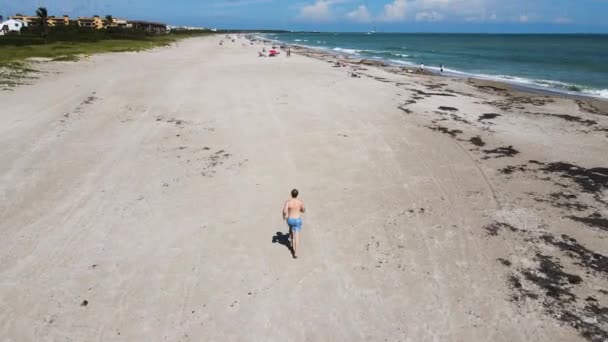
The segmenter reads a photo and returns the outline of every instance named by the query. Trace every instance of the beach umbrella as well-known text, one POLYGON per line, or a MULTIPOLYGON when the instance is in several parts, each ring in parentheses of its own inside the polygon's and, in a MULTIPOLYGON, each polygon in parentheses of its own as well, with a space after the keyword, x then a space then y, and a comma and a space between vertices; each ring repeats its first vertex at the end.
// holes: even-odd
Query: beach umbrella
POLYGON ((274 50, 270 50, 269 53, 273 54, 277 54, 278 52, 277 51, 273 49, 274 50))

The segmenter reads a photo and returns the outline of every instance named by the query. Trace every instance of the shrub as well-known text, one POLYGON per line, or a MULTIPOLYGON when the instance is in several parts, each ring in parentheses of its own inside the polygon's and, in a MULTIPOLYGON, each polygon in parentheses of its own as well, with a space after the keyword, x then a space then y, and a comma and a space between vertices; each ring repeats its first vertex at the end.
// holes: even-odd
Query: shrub
POLYGON ((20 46, 33 45, 44 44, 44 40, 38 36, 27 35, 25 34, 21 35, 9 34, 11 35, 0 36, 0 46, 20 46))

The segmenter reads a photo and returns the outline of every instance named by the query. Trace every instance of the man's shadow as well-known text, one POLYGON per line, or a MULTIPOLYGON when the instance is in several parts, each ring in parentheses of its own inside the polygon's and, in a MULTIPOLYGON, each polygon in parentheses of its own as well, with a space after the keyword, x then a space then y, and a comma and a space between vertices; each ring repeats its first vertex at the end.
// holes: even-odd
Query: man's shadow
POLYGON ((281 232, 276 232, 272 239, 272 243, 278 243, 287 247, 291 254, 293 255, 293 251, 290 240, 290 236, 289 233, 285 234, 281 232))

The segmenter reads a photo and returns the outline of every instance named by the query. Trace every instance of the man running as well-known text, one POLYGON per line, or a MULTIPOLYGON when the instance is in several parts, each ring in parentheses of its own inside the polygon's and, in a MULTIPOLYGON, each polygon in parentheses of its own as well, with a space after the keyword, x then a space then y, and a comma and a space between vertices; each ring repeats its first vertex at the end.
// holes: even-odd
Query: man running
POLYGON ((286 201, 284 206, 283 213, 283 219, 286 219, 290 229, 290 234, 293 258, 296 259, 297 257, 297 252, 299 241, 299 233, 302 227, 302 220, 300 214, 305 212, 304 204, 301 200, 297 199, 299 193, 297 189, 293 189, 291 192, 291 196, 292 198, 286 201))

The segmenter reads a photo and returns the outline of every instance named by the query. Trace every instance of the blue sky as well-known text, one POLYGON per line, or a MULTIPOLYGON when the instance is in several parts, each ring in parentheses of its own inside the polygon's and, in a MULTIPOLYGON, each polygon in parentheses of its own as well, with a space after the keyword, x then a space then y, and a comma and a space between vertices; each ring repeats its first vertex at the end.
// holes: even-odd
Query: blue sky
POLYGON ((88 16, 94 14, 162 21, 170 24, 230 28, 309 30, 332 31, 368 31, 375 27, 377 31, 392 32, 482 32, 486 33, 503 32, 581 32, 608 33, 608 0, 175 0, 171 1, 163 0, 0 0, 0 14, 5 16, 20 12, 31 15, 40 4, 44 4, 52 15, 88 16))

